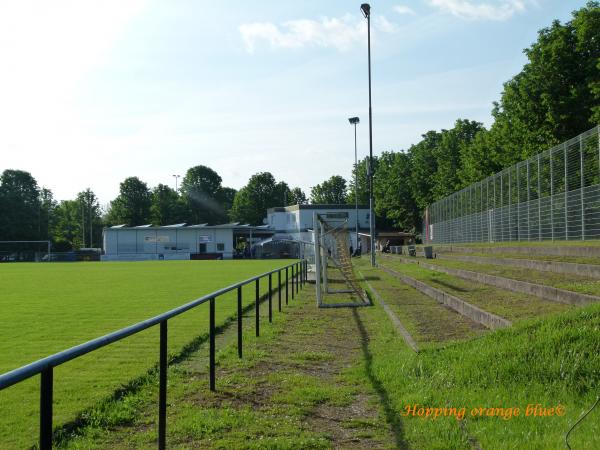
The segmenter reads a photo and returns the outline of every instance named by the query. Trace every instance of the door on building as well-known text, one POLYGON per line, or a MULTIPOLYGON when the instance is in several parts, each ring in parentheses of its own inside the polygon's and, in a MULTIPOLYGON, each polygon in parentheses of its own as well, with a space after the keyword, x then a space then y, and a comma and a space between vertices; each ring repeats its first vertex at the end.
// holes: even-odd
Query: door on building
POLYGON ((199 246, 199 253, 206 253, 207 251, 207 244, 205 243, 200 243, 199 246))

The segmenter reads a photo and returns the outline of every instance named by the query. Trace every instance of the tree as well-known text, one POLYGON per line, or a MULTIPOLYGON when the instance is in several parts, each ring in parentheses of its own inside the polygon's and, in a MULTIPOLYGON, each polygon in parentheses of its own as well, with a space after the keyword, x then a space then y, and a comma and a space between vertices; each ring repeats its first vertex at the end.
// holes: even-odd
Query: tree
POLYGON ((529 60, 520 73, 506 83, 500 100, 493 109, 494 122, 491 132, 503 148, 502 166, 513 164, 579 134, 597 124, 594 108, 598 107, 599 93, 595 87, 600 77, 598 62, 600 55, 600 4, 595 1, 573 13, 573 19, 565 24, 555 20, 550 27, 539 30, 537 41, 524 51, 529 60))
POLYGON ((80 221, 82 236, 82 247, 101 247, 101 234, 102 226, 101 211, 98 199, 94 193, 89 187, 85 190, 77 194, 77 201, 79 205, 80 213, 80 221))
POLYGON ((252 176, 247 184, 235 194, 233 205, 230 212, 231 219, 238 222, 247 223, 254 225, 261 225, 266 215, 268 208, 283 205, 284 194, 289 193, 289 188, 285 182, 277 182, 271 173, 267 172, 261 172, 252 176))
POLYGON ((0 177, 0 240, 38 240, 41 234, 41 225, 42 205, 40 199, 40 190, 36 181, 29 172, 18 170, 5 170, 0 177))
POLYGON ((410 154, 394 152, 383 152, 379 158, 378 168, 374 178, 374 192, 376 221, 378 229, 395 228, 408 231, 418 229, 421 221, 419 210, 414 199, 412 191, 408 182, 412 169, 410 154))
POLYGON ((120 193, 118 197, 111 202, 108 217, 108 221, 113 224, 124 224, 128 226, 135 226, 150 223, 151 194, 146 183, 142 182, 138 177, 129 177, 120 184, 120 193))
MULTIPOLYGON (((357 181, 358 203, 362 205, 366 205, 369 204, 369 183, 367 174, 368 156, 358 162, 357 166, 353 168, 352 177, 348 184, 347 203, 354 204, 355 202, 355 178, 357 181)), ((373 158, 373 165, 374 173, 377 173, 378 159, 375 155, 373 158)))
POLYGON ((190 214, 184 201, 175 190, 164 184, 160 184, 152 190, 152 203, 150 208, 151 222, 155 225, 166 225, 185 222, 190 214))
POLYGON ((411 189, 417 205, 420 210, 424 210, 427 206, 433 202, 434 175, 437 171, 437 160, 435 156, 436 149, 441 139, 441 133, 434 131, 430 131, 422 135, 423 138, 420 142, 410 147, 408 151, 412 162, 412 169, 410 177, 410 181, 411 189))
POLYGON ((473 141, 474 137, 479 131, 483 130, 483 126, 480 122, 458 119, 452 129, 448 130, 442 130, 440 138, 435 147, 434 156, 436 160, 436 171, 433 177, 434 181, 432 192, 434 198, 439 199, 447 196, 465 186, 461 181, 459 174, 461 167, 461 153, 466 153, 465 148, 473 141))
POLYGON ((311 188, 311 202, 314 204, 346 204, 347 194, 346 180, 342 177, 338 175, 335 175, 327 180, 311 188))
POLYGON ((224 191, 222 184, 222 178, 212 169, 206 166, 200 165, 188 169, 181 186, 182 194, 191 211, 191 220, 195 223, 209 223, 214 224, 226 221, 232 193, 231 190, 224 191))
POLYGON ((52 232, 53 249, 56 251, 69 251, 83 247, 81 220, 81 203, 77 200, 67 200, 59 202, 54 211, 54 216, 52 232))
POLYGON ((288 198, 288 204, 293 205, 299 204, 297 205, 307 204, 308 202, 306 195, 302 190, 302 189, 298 187, 294 187, 296 188, 291 189, 290 194, 288 198))

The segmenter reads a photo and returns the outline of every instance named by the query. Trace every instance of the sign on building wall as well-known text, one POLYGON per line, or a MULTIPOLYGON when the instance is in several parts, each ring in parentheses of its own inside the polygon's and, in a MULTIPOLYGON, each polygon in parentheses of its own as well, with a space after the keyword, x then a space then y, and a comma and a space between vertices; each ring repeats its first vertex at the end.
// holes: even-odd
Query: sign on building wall
POLYGON ((199 235, 198 237, 198 241, 202 243, 207 243, 212 242, 212 236, 208 235, 199 235))
POLYGON ((168 242, 170 241, 169 236, 155 236, 157 237, 151 236, 145 236, 144 239, 145 242, 153 243, 154 242, 168 242))

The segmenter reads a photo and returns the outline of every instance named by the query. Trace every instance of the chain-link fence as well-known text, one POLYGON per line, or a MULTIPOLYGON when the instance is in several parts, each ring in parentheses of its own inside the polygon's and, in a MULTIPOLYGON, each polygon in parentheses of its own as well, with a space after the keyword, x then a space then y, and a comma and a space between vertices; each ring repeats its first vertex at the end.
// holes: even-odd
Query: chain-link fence
POLYGON ((425 212, 423 239, 430 243, 445 243, 600 239, 600 125, 589 131, 506 169, 430 205, 425 212))

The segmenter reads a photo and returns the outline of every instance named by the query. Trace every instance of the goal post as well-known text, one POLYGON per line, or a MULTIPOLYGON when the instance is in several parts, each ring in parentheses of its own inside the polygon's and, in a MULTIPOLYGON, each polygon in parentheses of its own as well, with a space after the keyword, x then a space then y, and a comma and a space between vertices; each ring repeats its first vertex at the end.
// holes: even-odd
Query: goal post
POLYGON ((313 216, 313 232, 315 263, 315 279, 317 303, 317 307, 328 307, 361 306, 370 305, 370 300, 356 277, 350 252, 351 240, 346 219, 342 221, 338 218, 327 220, 327 215, 323 217, 314 211, 313 216))

